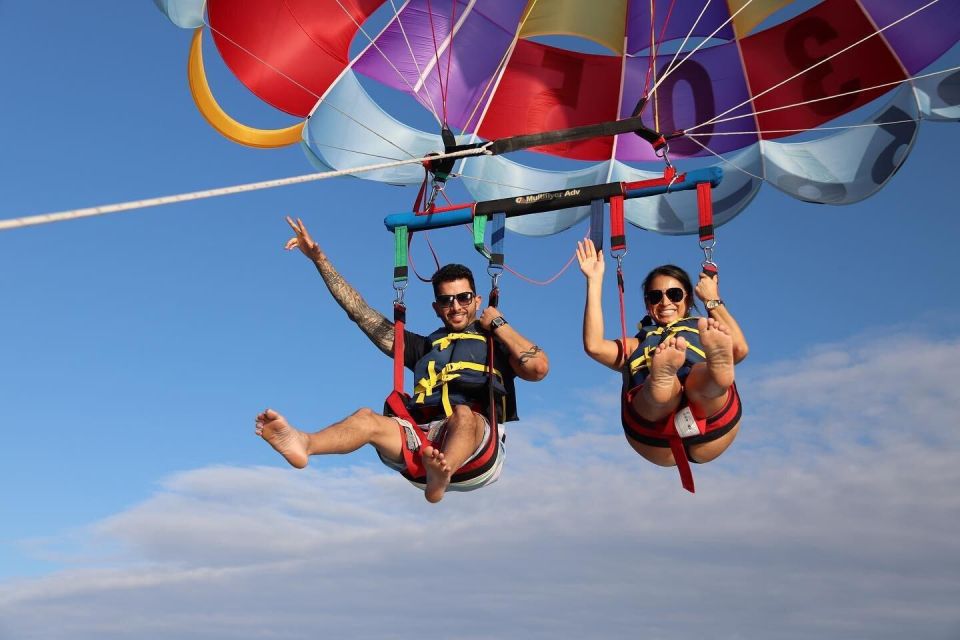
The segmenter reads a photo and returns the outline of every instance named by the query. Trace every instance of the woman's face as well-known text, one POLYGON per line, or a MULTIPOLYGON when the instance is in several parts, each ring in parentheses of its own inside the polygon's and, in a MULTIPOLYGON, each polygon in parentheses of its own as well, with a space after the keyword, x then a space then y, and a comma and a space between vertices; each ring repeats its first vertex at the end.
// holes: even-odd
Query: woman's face
POLYGON ((658 325, 667 325, 686 316, 689 308, 689 301, 680 281, 672 277, 664 275, 656 275, 651 282, 645 294, 645 301, 648 314, 658 325), (677 289, 684 296, 678 301, 671 300, 669 296, 678 297, 677 289), (654 303, 650 302, 659 295, 660 299, 654 303))

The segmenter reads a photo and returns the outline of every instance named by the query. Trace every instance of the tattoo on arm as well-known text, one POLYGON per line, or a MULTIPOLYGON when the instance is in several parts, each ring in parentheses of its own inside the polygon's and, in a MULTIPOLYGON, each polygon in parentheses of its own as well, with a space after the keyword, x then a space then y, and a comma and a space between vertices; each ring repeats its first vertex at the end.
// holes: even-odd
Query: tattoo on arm
POLYGON ((368 337, 379 350, 387 355, 392 355, 393 345, 393 323, 380 313, 371 307, 355 289, 340 275, 329 261, 324 254, 314 257, 314 263, 330 292, 339 305, 344 309, 348 316, 368 337))
POLYGON ((521 366, 525 365, 527 361, 533 358, 538 357, 543 350, 537 345, 533 345, 529 350, 524 351, 520 353, 519 358, 519 362, 521 366))

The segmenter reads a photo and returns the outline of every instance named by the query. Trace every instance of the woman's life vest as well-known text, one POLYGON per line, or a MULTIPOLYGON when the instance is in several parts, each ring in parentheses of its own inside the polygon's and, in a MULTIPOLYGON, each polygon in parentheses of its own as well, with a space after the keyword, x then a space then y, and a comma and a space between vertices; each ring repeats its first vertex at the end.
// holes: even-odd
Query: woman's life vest
POLYGON ((730 389, 730 398, 721 412, 714 416, 706 416, 695 406, 689 405, 684 396, 676 411, 656 422, 647 421, 634 410, 632 399, 649 375, 649 367, 657 347, 672 336, 685 338, 688 344, 684 364, 678 369, 677 376, 682 384, 694 365, 706 361, 706 356, 701 343, 696 317, 687 317, 661 327, 645 319, 637 336, 638 346, 627 359, 623 369, 623 384, 621 398, 621 416, 623 428, 627 436, 643 443, 661 442, 669 446, 674 456, 683 485, 689 491, 694 492, 694 484, 683 439, 701 437, 708 433, 724 429, 728 431, 739 421, 741 408, 735 386, 730 389))

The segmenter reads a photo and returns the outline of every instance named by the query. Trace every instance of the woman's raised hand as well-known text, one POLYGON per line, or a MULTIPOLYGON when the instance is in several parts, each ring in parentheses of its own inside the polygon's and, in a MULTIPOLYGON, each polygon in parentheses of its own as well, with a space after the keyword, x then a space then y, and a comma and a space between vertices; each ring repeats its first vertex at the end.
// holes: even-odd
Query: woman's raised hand
POLYGON ((577 257, 581 271, 588 280, 597 279, 602 279, 605 268, 603 254, 602 252, 598 253, 591 239, 587 238, 578 242, 576 251, 577 257))
POLYGON ((718 291, 718 276, 709 276, 705 273, 701 273, 698 281, 695 287, 695 295, 702 301, 716 300, 721 298, 718 291))

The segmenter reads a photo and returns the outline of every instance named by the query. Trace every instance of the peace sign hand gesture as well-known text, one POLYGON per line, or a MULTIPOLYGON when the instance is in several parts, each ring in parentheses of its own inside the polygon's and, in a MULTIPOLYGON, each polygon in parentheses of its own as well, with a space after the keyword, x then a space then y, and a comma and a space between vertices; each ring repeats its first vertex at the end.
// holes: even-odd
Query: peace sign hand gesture
POLYGON ((322 255, 322 251, 317 243, 313 240, 301 219, 297 218, 295 222, 290 216, 286 216, 286 220, 296 235, 286 242, 285 249, 289 251, 298 248, 305 255, 312 260, 322 255))

